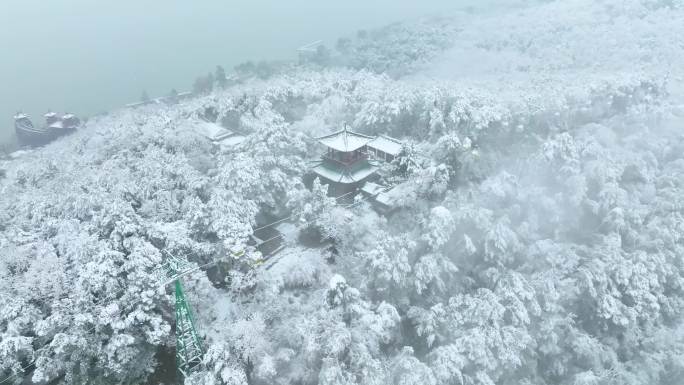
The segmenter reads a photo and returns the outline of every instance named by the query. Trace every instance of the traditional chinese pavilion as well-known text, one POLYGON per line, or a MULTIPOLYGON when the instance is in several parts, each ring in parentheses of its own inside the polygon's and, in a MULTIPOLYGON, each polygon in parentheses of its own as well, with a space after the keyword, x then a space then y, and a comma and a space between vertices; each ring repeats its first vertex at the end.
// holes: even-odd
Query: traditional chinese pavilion
POLYGON ((325 183, 329 184, 329 195, 337 197, 346 194, 357 189, 367 180, 374 176, 378 168, 378 164, 374 160, 370 160, 367 149, 368 143, 372 141, 374 137, 352 132, 345 126, 342 130, 322 137, 317 138, 322 145, 326 147, 326 151, 312 170, 325 183))

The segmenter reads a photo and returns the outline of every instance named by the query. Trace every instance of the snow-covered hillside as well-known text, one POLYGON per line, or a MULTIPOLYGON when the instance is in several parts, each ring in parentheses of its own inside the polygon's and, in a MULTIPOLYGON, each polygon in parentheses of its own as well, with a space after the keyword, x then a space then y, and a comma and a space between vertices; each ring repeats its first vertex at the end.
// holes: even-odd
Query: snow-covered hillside
POLYGON ((120 110, 88 121, 79 132, 0 164, 0 336, 0 383, 108 383, 155 383, 161 352, 174 349, 174 293, 161 287, 160 268, 170 254, 204 267, 183 278, 205 346, 204 368, 186 381, 199 384, 426 384, 430 385, 553 384, 679 384, 684 373, 684 85, 684 4, 680 1, 629 0, 539 2, 498 13, 399 24, 342 41, 335 56, 347 66, 296 66, 266 79, 254 79, 178 103, 120 110), (363 199, 347 206, 327 197, 324 186, 303 184, 312 160, 320 156, 314 137, 339 129, 346 122, 357 132, 389 135, 405 142, 401 155, 386 169, 397 211, 381 216, 363 199), (270 218, 282 218, 280 252, 266 259, 249 244, 250 235, 270 218), (197 130, 198 119, 210 119, 246 137, 225 147, 214 144, 197 130))

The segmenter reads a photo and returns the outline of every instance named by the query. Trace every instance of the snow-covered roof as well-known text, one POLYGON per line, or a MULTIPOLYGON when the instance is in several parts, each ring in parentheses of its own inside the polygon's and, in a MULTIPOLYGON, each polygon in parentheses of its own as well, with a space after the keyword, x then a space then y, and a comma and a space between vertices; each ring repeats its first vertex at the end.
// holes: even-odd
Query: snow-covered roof
POLYGON ((64 123, 62 122, 64 121, 58 120, 49 125, 49 128, 60 129, 64 128, 64 123))
POLYGON ((370 196, 375 196, 381 192, 384 188, 383 186, 375 183, 369 182, 368 182, 364 184, 364 185, 361 189, 362 192, 369 195, 370 196))
POLYGON ((238 144, 242 142, 246 139, 246 137, 241 135, 233 135, 220 140, 219 143, 220 145, 226 147, 230 147, 238 144))
POLYGON ((377 171, 378 167, 374 164, 368 162, 352 168, 337 168, 333 167, 327 162, 323 161, 311 169, 318 175, 328 180, 339 183, 348 184, 354 183, 362 181, 377 171))
POLYGON ((203 120, 199 120, 194 122, 194 127, 199 130, 198 132, 213 141, 221 141, 233 135, 233 132, 215 123, 208 122, 203 120))
POLYGON ((395 204, 396 197, 397 193, 394 188, 389 188, 385 186, 378 184, 370 182, 366 182, 361 189, 362 192, 370 197, 372 197, 374 201, 378 203, 386 209, 391 209, 395 204))
POLYGON ((338 151, 343 152, 352 152, 366 145, 373 137, 357 133, 347 130, 346 126, 342 130, 322 137, 317 138, 321 144, 338 151))
POLYGON ((387 209, 391 209, 397 205, 397 200, 401 194, 401 190, 397 190, 397 186, 387 189, 385 189, 381 192, 374 198, 375 202, 379 203, 387 209))
POLYGON ((394 200, 392 196, 386 192, 384 192, 379 194, 375 197, 375 201, 387 207, 392 207, 394 204, 394 200))
POLYGON ((402 149, 402 143, 397 139, 382 135, 380 135, 366 144, 370 147, 388 154, 395 156, 399 155, 402 149))

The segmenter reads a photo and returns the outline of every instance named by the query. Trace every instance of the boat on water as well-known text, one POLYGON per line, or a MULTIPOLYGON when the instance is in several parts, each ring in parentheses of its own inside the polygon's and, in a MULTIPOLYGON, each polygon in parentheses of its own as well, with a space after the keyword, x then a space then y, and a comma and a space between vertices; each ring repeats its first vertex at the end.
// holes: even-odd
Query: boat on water
POLYGON ((35 127, 29 116, 23 113, 19 113, 14 116, 16 134, 20 143, 28 145, 43 145, 59 137, 70 133, 76 130, 81 124, 80 120, 74 115, 68 113, 62 116, 53 112, 49 112, 44 115, 45 121, 45 125, 41 127, 35 127))

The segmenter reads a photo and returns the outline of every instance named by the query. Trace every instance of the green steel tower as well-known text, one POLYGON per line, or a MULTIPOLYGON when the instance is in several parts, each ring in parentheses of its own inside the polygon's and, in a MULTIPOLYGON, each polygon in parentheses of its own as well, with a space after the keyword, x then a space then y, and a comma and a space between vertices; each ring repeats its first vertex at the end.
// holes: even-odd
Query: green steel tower
POLYGON ((166 278, 173 280, 175 288, 175 318, 176 326, 175 330, 176 342, 176 363, 178 372, 181 374, 183 379, 202 367, 203 345, 195 327, 194 317, 190 304, 186 299, 181 280, 179 275, 194 268, 188 262, 170 255, 164 264, 166 278))
POLYGON ((175 279, 175 295, 176 345, 176 361, 178 371, 185 377, 197 369, 201 367, 203 351, 202 343, 195 328, 193 314, 190 306, 185 297, 182 284, 180 279, 175 279))

